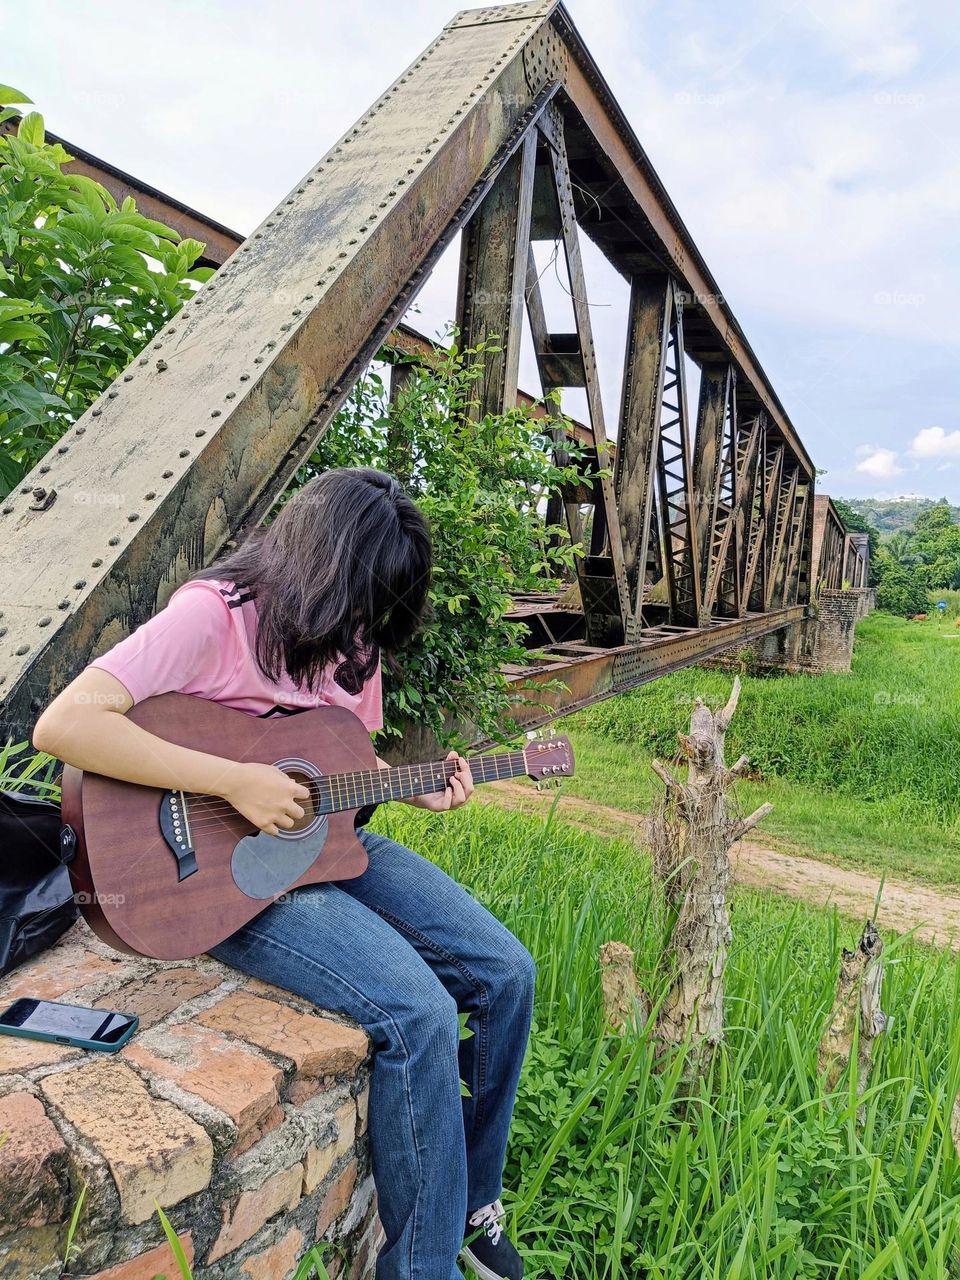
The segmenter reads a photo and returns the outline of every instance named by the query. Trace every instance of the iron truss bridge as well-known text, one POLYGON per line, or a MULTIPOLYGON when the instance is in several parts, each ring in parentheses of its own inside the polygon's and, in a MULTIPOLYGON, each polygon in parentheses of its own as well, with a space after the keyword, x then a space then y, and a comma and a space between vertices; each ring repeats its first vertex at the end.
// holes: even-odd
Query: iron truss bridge
POLYGON ((92 658, 151 615, 177 585, 271 509, 369 363, 384 346, 413 355, 428 341, 400 323, 444 250, 460 232, 460 271, 455 316, 466 346, 498 334, 501 352, 488 355, 480 391, 481 409, 498 411, 517 402, 521 333, 533 342, 542 394, 579 387, 588 411, 575 427, 593 480, 550 497, 549 513, 587 546, 569 590, 518 598, 513 616, 527 624, 532 660, 509 676, 566 685, 526 718, 541 721, 803 620, 818 588, 866 585, 866 539, 847 533, 829 497, 814 496, 814 466, 733 313, 561 2, 537 0, 460 12, 245 239, 67 143, 77 167, 150 214, 207 243, 207 260, 219 270, 0 506, 3 571, 0 587, 0 737, 25 737, 42 706, 92 658), (587 236, 630 287, 621 404, 612 444, 601 400, 582 251, 587 236), (546 241, 566 272, 572 317, 555 324, 540 285, 534 249, 546 241), (695 405, 687 400, 692 367, 700 375, 695 405))

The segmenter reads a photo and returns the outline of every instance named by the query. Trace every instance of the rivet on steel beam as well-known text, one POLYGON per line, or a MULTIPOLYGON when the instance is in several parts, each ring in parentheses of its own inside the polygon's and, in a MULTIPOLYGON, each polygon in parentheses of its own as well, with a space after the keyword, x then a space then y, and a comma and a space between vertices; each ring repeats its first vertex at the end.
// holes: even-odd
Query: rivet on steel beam
POLYGON ((113 546, 119 545, 121 539, 117 536, 112 536, 108 541, 108 545, 113 546))
POLYGON ((172 478, 173 472, 169 470, 165 470, 162 474, 162 478, 167 479, 172 478))
POLYGON ((143 357, 138 361, 138 365, 144 366, 148 364, 148 357, 143 357))
POLYGON ((195 437, 202 438, 206 433, 206 429, 198 429, 195 433, 195 437))
POLYGON ((159 359, 156 363, 156 367, 157 371, 162 373, 167 370, 168 366, 167 362, 163 359, 159 359))
POLYGON ((50 465, 42 465, 39 469, 41 474, 47 474, 50 470, 50 465))
POLYGON ((211 418, 218 418, 221 414, 221 409, 213 409, 210 414, 211 418))
POLYGON ((309 184, 314 182, 314 178, 313 177, 309 177, 306 179, 306 183, 309 184))
POLYGON ((58 454, 65 454, 68 450, 69 446, 65 445, 60 445, 57 450, 58 454))
POLYGON ((97 417, 101 416, 102 412, 102 408, 96 408, 92 410, 92 416, 97 417))
POLYGON ((91 567, 97 568, 103 565, 103 559, 98 558, 91 562, 91 567))
POLYGON ((184 458, 189 456, 189 450, 184 449, 179 451, 179 457, 184 458))
POLYGON ((10 514, 14 512, 14 507, 9 505, 5 505, 2 509, 2 514, 10 514))
POLYGON ((288 331, 292 327, 290 323, 285 323, 280 326, 281 331, 288 331))
POLYGON ((78 590, 82 590, 86 585, 86 580, 82 579, 78 579, 74 584, 74 589, 78 590))
POLYGON ((125 374, 123 380, 126 382, 132 381, 134 375, 130 374, 125 374))
POLYGON ((81 436, 85 434, 86 428, 82 425, 76 427, 76 435, 81 436))
POLYGON ((245 252, 249 252, 250 250, 250 246, 245 244, 245 245, 241 246, 242 251, 245 252))
POLYGON ((21 656, 27 654, 29 651, 29 645, 21 645, 15 650, 16 656, 21 656))
POLYGON ((108 398, 112 399, 117 397, 118 393, 116 390, 110 390, 108 393, 108 398))
POLYGON ((0 637, 5 636, 7 633, 7 628, 5 627, 0 627, 0 637))
POLYGON ((58 604, 57 608, 62 611, 69 609, 71 602, 67 599, 62 599, 58 604))
POLYGON ((139 520, 139 514, 135 512, 128 514, 128 522, 135 522, 139 520))
POLYGON ((43 616, 38 622, 38 627, 46 627, 51 623, 52 619, 50 616, 43 616))
POLYGON ((295 204, 294 203, 293 199, 288 199, 286 202, 287 206, 295 204))
POLYGON ((226 393, 225 398, 227 400, 231 400, 236 397, 236 393, 231 391, 231 392, 226 393))
POLYGON ((263 363, 263 358, 259 356, 255 357, 253 362, 257 364, 263 363))
POLYGON ((239 379, 241 382, 245 382, 249 380, 250 375, 246 374, 242 374, 239 379))

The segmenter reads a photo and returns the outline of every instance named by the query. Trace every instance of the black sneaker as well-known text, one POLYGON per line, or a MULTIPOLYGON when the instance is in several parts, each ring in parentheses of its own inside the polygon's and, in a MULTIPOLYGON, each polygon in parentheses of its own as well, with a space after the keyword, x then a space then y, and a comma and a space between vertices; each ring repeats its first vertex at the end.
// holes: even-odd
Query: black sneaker
POLYGON ((460 1254, 461 1261, 471 1268, 480 1280, 523 1280, 523 1263, 513 1244, 504 1233, 501 1221, 505 1213, 502 1201, 498 1200, 469 1214, 466 1222, 463 1247, 460 1254))

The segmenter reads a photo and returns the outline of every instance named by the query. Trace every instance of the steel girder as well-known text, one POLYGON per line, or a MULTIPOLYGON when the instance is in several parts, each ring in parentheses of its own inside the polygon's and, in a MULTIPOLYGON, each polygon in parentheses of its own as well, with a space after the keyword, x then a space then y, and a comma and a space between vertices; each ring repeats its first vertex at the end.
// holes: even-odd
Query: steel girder
MULTIPOLYGON (((178 583, 269 510, 379 347, 394 330, 444 247, 463 228, 458 318, 470 341, 497 333, 503 350, 486 367, 481 404, 493 410, 514 402, 524 311, 534 340, 543 387, 583 386, 590 419, 578 429, 593 467, 588 492, 557 496, 577 535, 583 500, 592 508, 591 545, 579 571, 586 641, 601 650, 663 637, 661 622, 682 632, 688 656, 722 617, 748 619, 753 630, 783 626, 784 610, 808 599, 813 523, 813 466, 730 309, 562 5, 551 0, 461 12, 233 253, 217 275, 92 407, 0 509, 6 562, 0 596, 0 692, 5 735, 23 736, 46 700, 94 656, 152 613, 178 583), (618 448, 607 440, 591 333, 588 290, 581 254, 581 235, 588 235, 630 283, 632 301, 618 448), (536 286, 531 240, 554 238, 567 265, 576 332, 550 333, 536 286), (691 437, 685 383, 690 362, 700 367, 702 442, 691 437), (716 369, 724 388, 722 413, 709 398, 716 369), (662 607, 648 599, 656 578, 663 580, 662 607)), ((217 227, 211 260, 222 260, 231 233, 217 227)))

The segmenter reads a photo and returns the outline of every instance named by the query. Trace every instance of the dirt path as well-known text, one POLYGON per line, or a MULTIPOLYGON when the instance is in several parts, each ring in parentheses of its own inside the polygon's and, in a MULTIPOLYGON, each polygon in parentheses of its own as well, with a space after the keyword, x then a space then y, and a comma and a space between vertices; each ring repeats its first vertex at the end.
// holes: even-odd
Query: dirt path
MULTIPOLYGON (((852 869, 831 865, 806 856, 782 852, 755 841, 743 841, 733 855, 735 881, 748 887, 773 891, 816 905, 835 904, 842 913, 855 917, 873 916, 875 899, 880 888, 880 877, 852 869)), ((886 878, 879 913, 879 923, 901 932, 917 926, 917 938, 960 949, 960 897, 917 884, 886 878)), ((600 805, 560 793, 557 813, 569 824, 601 834, 623 837, 645 846, 645 816, 600 805)), ((538 793, 528 785, 502 782, 478 790, 476 797, 527 813, 548 811, 557 795, 552 792, 538 793)))

